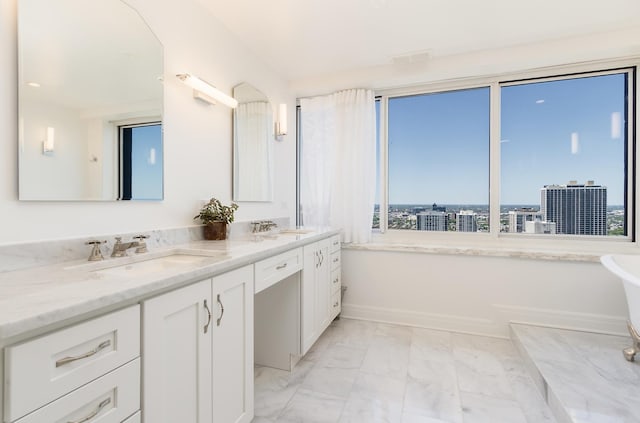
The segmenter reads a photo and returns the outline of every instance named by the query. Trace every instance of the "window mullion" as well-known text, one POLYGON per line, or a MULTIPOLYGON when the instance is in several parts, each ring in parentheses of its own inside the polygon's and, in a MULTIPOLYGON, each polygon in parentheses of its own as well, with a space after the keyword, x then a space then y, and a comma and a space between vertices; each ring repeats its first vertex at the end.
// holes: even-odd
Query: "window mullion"
POLYGON ((388 216, 389 204, 388 185, 388 126, 387 122, 388 116, 388 97, 383 95, 380 101, 380 122, 379 126, 380 134, 380 155, 379 159, 380 173, 380 211, 380 232, 383 233, 387 231, 388 227, 388 216))
POLYGON ((637 92, 638 70, 636 67, 633 71, 629 71, 627 79, 628 83, 627 90, 627 143, 627 191, 627 235, 638 245, 638 241, 640 234, 640 213, 637 213, 637 203, 640 196, 640 183, 637 182, 638 163, 640 163, 640 154, 636 140, 637 135, 636 124, 640 119, 640 112, 638 109, 638 97, 637 92))
POLYGON ((500 132, 500 84, 494 81, 490 86, 490 127, 489 172, 489 205, 490 227, 491 236, 498 237, 501 229, 500 212, 500 141, 501 137, 500 132))

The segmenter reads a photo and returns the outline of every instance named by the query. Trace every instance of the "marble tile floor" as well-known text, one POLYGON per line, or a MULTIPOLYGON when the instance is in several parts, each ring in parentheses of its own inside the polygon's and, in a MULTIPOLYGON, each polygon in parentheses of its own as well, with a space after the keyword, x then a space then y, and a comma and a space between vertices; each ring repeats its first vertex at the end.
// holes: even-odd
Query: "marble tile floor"
POLYGON ((511 324, 513 345, 520 351, 534 381, 545 397, 558 423, 640 423, 640 356, 635 363, 624 360, 622 349, 632 345, 630 337, 599 334, 516 324, 511 324))
POLYGON ((346 319, 333 322, 308 353, 291 372, 264 367, 255 367, 255 416, 253 423, 323 422, 458 423, 556 423, 554 417, 527 371, 526 366, 510 340, 346 319))

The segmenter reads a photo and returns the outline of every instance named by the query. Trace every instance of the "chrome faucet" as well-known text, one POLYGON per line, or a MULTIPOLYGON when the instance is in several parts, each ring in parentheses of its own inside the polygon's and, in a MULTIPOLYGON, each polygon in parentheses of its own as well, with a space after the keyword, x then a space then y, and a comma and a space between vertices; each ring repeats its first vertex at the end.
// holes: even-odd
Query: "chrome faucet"
POLYGON ((140 247, 140 242, 136 241, 129 242, 125 243, 121 242, 122 238, 120 237, 115 237, 116 241, 113 247, 113 251, 112 252, 111 257, 123 257, 126 255, 126 251, 130 248, 136 247, 140 247))
POLYGON ((101 251, 100 249, 100 245, 107 242, 105 239, 105 241, 95 240, 90 240, 86 242, 85 241, 85 245, 93 245, 92 250, 88 259, 88 261, 99 261, 103 260, 103 256, 101 251))
POLYGON ((254 221, 250 222, 251 226, 251 231, 253 235, 253 241, 262 241, 266 237, 270 238, 275 236, 274 234, 270 233, 271 229, 278 226, 276 223, 270 220, 263 220, 259 221, 254 221))
POLYGON ((252 228, 252 232, 255 233, 269 232, 272 228, 277 227, 276 223, 270 220, 264 220, 262 221, 257 221, 251 222, 252 228))
POLYGON ((133 237, 133 239, 137 239, 139 244, 135 251, 136 254, 149 252, 148 251, 147 246, 145 240, 149 238, 149 235, 137 235, 133 237))

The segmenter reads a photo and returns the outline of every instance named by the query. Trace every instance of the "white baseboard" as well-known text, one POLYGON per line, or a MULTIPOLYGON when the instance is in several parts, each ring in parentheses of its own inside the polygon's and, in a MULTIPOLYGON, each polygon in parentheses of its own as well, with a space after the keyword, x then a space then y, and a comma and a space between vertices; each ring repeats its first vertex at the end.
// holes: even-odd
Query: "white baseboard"
POLYGON ((486 319, 463 317, 459 316, 394 309, 348 304, 342 303, 341 317, 411 326, 488 336, 504 338, 509 338, 509 333, 508 328, 501 328, 495 322, 486 319))
POLYGON ((510 337, 509 322, 567 329, 617 335, 629 336, 626 329, 626 317, 590 314, 546 309, 539 309, 502 305, 492 305, 495 319, 476 318, 464 316, 432 313, 342 303, 341 317, 427 328, 495 337, 506 338, 510 337))
POLYGON ((627 317, 563 311, 559 310, 521 307, 495 304, 491 306, 496 310, 500 321, 550 327, 614 335, 629 336, 626 324, 627 317))

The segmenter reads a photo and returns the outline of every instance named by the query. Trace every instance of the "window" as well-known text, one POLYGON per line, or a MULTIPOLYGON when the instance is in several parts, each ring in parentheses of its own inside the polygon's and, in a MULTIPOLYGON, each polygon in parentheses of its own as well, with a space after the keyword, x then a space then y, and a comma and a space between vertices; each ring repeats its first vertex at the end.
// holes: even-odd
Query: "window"
POLYGON ((377 209, 381 230, 411 230, 415 231, 508 233, 545 239, 606 237, 633 240, 634 147, 635 67, 540 78, 503 81, 489 78, 474 86, 464 87, 458 84, 455 90, 383 92, 379 108, 381 169, 379 204, 377 209))
POLYGON ((489 129, 490 91, 488 87, 390 98, 388 102, 388 228, 424 231, 456 231, 473 232, 489 230, 489 129))
POLYGON ((144 124, 123 125, 119 127, 121 155, 121 175, 120 200, 161 200, 163 196, 163 184, 162 129, 160 123, 148 123, 144 124))
POLYGON ((626 98, 629 72, 611 72, 548 80, 503 84, 501 88, 501 165, 501 232, 577 235, 601 235, 626 236, 627 172, 626 159, 628 150, 626 98))

